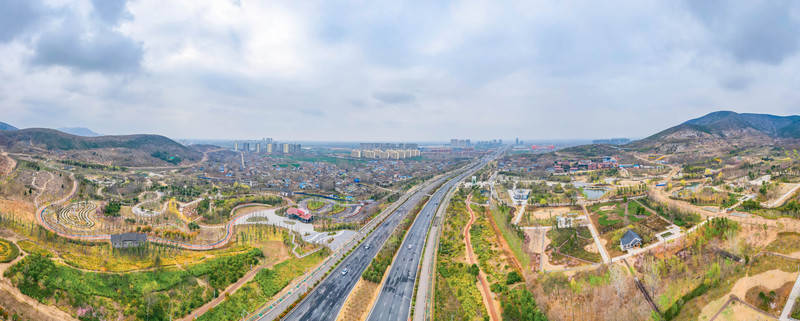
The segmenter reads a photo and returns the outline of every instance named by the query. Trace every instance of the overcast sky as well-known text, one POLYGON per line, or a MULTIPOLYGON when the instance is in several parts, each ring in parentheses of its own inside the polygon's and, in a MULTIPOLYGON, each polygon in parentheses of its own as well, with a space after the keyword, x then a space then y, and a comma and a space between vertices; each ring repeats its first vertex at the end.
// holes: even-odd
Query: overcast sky
POLYGON ((104 134, 157 133, 176 138, 269 138, 299 140, 444 140, 452 137, 552 139, 561 138, 641 137, 715 110, 780 114, 800 114, 800 1, 634 1, 612 2, 584 1, 304 1, 96 0, 76 1, 0 0, 0 120, 18 127, 87 127, 104 134))

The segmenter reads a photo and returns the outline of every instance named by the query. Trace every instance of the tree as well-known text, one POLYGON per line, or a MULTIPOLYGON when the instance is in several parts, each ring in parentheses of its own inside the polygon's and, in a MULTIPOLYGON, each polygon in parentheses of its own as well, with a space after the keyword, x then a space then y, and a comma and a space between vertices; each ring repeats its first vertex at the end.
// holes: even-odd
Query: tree
POLYGON ((468 271, 472 275, 477 277, 479 273, 479 266, 478 268, 477 264, 473 264, 469 266, 468 271))
POLYGON ((106 216, 118 217, 120 215, 121 203, 117 201, 109 201, 109 203, 105 206, 104 211, 103 211, 106 216))

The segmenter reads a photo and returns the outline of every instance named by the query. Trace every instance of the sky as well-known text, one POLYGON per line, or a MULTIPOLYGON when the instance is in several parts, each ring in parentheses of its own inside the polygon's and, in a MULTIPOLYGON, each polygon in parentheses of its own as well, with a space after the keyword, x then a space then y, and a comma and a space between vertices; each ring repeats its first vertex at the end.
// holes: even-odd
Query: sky
POLYGON ((362 141, 426 141, 465 138, 581 139, 644 136, 716 110, 792 115, 800 112, 800 2, 796 1, 429 1, 413 1, 85 0, 0 0, 0 120, 18 127, 86 127, 104 134, 156 133, 176 138, 232 139, 270 137, 287 140, 362 141))

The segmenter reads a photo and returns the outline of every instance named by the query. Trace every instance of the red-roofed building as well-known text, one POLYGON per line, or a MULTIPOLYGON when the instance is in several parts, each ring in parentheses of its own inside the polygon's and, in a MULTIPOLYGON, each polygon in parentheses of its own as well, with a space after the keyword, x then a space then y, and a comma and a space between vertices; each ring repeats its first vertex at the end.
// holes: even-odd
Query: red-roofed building
POLYGON ((298 208, 289 208, 286 213, 289 218, 296 219, 306 223, 310 223, 313 219, 313 215, 302 209, 298 208))

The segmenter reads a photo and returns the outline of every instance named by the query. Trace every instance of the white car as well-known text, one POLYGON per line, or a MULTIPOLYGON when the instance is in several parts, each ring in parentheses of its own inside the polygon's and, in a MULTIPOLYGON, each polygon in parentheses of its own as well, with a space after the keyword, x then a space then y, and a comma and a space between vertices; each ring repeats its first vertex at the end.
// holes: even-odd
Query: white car
POLYGON ((344 269, 343 270, 341 274, 343 275, 346 275, 348 273, 348 269, 346 268, 344 269))

